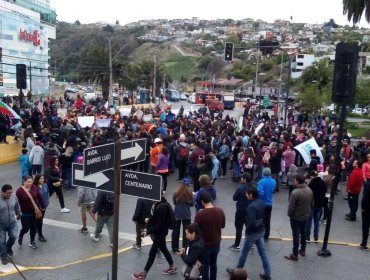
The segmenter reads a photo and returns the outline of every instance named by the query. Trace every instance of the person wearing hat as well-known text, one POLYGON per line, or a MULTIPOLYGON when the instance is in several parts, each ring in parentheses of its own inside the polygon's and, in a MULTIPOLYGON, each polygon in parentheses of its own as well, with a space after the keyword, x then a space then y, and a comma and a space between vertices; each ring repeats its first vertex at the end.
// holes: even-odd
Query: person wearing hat
POLYGON ((176 223, 172 233, 171 243, 172 251, 176 253, 179 248, 179 244, 180 228, 182 223, 182 248, 187 248, 187 241, 185 231, 186 227, 191 224, 191 209, 194 205, 194 197, 190 186, 191 182, 188 178, 184 178, 175 192, 173 196, 174 207, 174 211, 176 223))
POLYGON ((162 140, 162 139, 157 137, 154 141, 154 147, 150 149, 151 165, 151 173, 156 173, 156 169, 158 160, 158 157, 161 152, 163 147, 162 140))
POLYGON ((41 146, 41 142, 40 141, 36 141, 36 145, 32 148, 30 153, 29 158, 31 165, 32 175, 40 174, 42 169, 45 153, 44 155, 44 150, 41 146))
POLYGON ((268 240, 270 233, 270 225, 272 208, 273 200, 273 194, 275 190, 276 186, 276 181, 271 176, 271 169, 267 167, 262 170, 262 172, 263 178, 259 180, 257 188, 258 190, 259 196, 262 200, 263 201, 265 206, 264 217, 265 231, 264 238, 265 242, 268 242, 268 240))

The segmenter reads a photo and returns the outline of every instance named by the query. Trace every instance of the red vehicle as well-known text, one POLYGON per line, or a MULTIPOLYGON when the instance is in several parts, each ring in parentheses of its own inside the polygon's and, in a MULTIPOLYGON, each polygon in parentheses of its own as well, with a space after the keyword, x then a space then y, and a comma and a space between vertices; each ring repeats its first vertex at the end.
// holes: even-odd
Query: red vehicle
POLYGON ((222 94, 220 93, 206 92, 197 92, 195 98, 195 104, 204 105, 208 106, 210 110, 219 111, 223 110, 224 109, 224 105, 222 101, 222 94))

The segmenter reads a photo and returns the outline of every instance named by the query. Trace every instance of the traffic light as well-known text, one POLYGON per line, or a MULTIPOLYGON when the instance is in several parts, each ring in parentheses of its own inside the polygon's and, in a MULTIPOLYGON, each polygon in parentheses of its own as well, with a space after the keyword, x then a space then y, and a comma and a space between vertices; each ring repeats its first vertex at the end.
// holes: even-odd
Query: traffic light
POLYGON ((349 104, 353 101, 355 94, 356 81, 357 71, 357 65, 359 50, 359 46, 356 44, 342 43, 338 43, 336 49, 333 84, 332 95, 332 101, 339 103, 345 103, 349 104))
POLYGON ((230 42, 228 42, 225 44, 225 48, 224 59, 226 61, 232 61, 233 59, 233 52, 234 44, 230 42))
POLYGON ((26 89, 27 87, 27 77, 26 70, 27 68, 25 64, 16 64, 16 87, 19 89, 26 89))

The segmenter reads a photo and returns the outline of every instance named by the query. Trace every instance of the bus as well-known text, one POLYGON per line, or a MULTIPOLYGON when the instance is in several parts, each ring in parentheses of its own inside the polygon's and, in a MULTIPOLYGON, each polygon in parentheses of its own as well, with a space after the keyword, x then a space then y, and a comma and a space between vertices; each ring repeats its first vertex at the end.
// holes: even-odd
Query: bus
POLYGON ((222 96, 222 100, 224 104, 224 108, 227 109, 234 109, 235 107, 235 97, 233 93, 224 93, 222 96))
POLYGON ((166 91, 165 97, 168 101, 179 102, 180 100, 180 95, 179 91, 172 89, 166 89, 165 93, 166 91))
POLYGON ((206 92, 197 92, 195 95, 195 104, 202 105, 206 105, 210 110, 215 111, 221 111, 224 109, 224 105, 222 101, 222 94, 220 93, 206 92))

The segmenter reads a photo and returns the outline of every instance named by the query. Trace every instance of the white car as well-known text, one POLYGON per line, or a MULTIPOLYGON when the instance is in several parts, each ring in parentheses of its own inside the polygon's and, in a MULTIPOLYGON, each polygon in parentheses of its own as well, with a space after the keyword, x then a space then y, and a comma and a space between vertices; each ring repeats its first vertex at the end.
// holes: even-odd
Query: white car
POLYGON ((186 93, 181 93, 180 98, 180 100, 187 100, 187 98, 185 94, 186 93))
POLYGON ((188 101, 189 103, 194 104, 195 104, 195 94, 193 94, 189 96, 188 101))
POLYGON ((361 115, 366 113, 366 109, 362 108, 358 108, 360 107, 353 109, 352 112, 353 113, 361 115))

